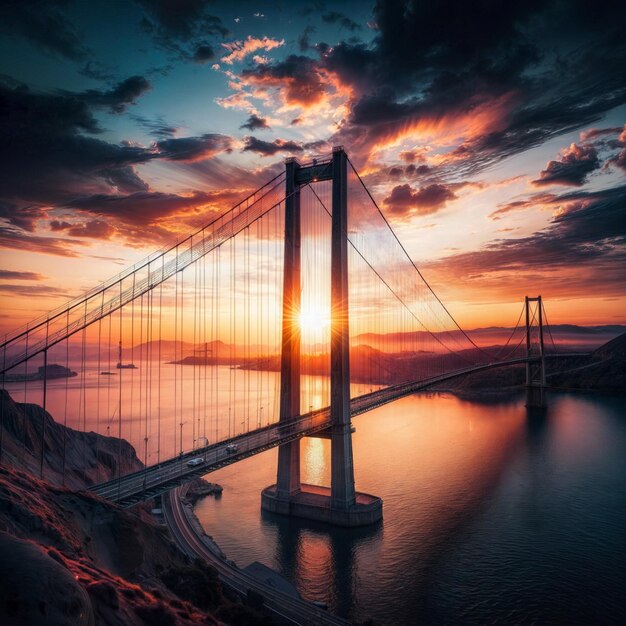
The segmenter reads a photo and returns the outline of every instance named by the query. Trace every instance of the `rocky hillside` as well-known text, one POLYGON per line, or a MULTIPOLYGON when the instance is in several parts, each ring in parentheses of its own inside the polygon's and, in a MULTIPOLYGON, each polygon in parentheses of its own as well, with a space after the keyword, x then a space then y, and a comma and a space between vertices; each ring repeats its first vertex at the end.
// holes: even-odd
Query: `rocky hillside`
POLYGON ((265 616, 224 594, 214 569, 200 562, 191 563, 171 540, 165 527, 160 526, 141 506, 129 512, 81 490, 98 480, 105 480, 116 475, 119 457, 122 472, 142 467, 131 444, 91 433, 81 433, 55 423, 51 416, 35 405, 15 403, 6 392, 0 392, 2 404, 2 455, 0 468, 0 624, 21 625, 143 625, 168 626, 194 624, 270 624, 265 616), (42 420, 46 423, 44 482, 33 476, 39 474, 42 420), (62 449, 66 451, 66 486, 62 486, 62 449))
POLYGON ((90 432, 84 433, 55 422, 53 418, 38 405, 16 403, 6 391, 0 390, 0 413, 2 425, 2 463, 27 471, 36 476, 40 476, 41 442, 42 427, 45 431, 45 449, 44 478, 51 483, 79 489, 115 478, 120 468, 122 474, 141 469, 143 465, 136 455, 135 450, 128 442, 90 432), (66 477, 63 483, 64 468, 66 477))
MULTIPOLYGON (((592 352, 590 356, 564 359, 548 359, 546 363, 547 373, 547 383, 549 387, 560 389, 570 389, 613 392, 621 393, 626 392, 626 332, 601 346, 592 352)), ((488 370, 473 374, 445 384, 445 388, 457 391, 492 390, 505 391, 525 385, 525 365, 488 370)))
POLYGON ((549 375, 548 381, 550 386, 561 388, 588 390, 597 390, 613 392, 626 392, 626 332, 595 350, 586 362, 561 364, 563 371, 549 375))
POLYGON ((126 625, 249 624, 264 624, 268 621, 247 607, 233 602, 224 596, 214 570, 201 563, 191 563, 170 540, 166 531, 143 512, 130 513, 84 492, 75 492, 40 481, 20 471, 0 466, 0 623, 15 625, 126 625))

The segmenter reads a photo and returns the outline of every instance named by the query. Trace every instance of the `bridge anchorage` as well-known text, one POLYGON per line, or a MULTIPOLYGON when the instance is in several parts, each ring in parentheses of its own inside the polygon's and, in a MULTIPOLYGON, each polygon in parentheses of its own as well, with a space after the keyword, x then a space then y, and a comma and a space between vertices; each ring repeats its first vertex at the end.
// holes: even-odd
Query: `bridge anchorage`
POLYGON ((347 527, 363 526, 382 520, 382 499, 372 495, 356 492, 354 480, 350 394, 349 318, 348 297, 348 234, 347 156, 342 147, 335 147, 330 164, 301 166, 294 157, 286 161, 286 180, 282 338, 280 411, 279 421, 285 423, 300 415, 300 331, 299 320, 301 291, 300 276, 301 257, 300 206, 300 187, 324 180, 332 180, 330 386, 330 428, 323 433, 331 438, 331 488, 302 484, 300 476, 300 439, 279 446, 277 477, 277 483, 262 490, 261 503, 262 509, 268 512, 305 518, 347 527))
POLYGON ((546 406, 545 388, 546 384, 545 359, 543 329, 542 300, 541 295, 534 298, 525 296, 526 343, 526 349, 528 360, 526 364, 526 407, 531 408, 542 408, 546 406), (536 303, 533 311, 532 303, 536 303))

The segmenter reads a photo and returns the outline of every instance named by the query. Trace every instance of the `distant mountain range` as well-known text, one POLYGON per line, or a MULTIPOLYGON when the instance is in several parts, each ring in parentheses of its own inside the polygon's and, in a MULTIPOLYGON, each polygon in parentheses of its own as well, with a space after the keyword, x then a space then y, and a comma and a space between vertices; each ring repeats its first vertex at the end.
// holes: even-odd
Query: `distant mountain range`
MULTIPOLYGON (((592 351, 588 357, 571 357, 566 360, 550 359, 546 360, 547 384, 549 388, 560 390, 576 390, 626 393, 626 331, 592 351)), ((525 386, 525 365, 520 365, 515 367, 501 368, 475 373, 445 384, 441 386, 459 392, 499 391, 507 394, 512 388, 525 386)))
MULTIPOLYGON (((572 346, 584 347, 588 349, 597 347, 626 331, 626 325, 611 325, 581 326, 565 324, 550 326, 552 337, 556 342, 572 346)), ((367 345, 385 352, 397 352, 404 346, 421 343, 426 345, 429 340, 433 343, 432 335, 425 331, 416 331, 403 333, 371 333, 361 334, 353 337, 353 342, 367 345)), ((513 331, 513 327, 486 327, 466 331, 473 341, 484 347, 501 345, 507 341, 513 331)), ((461 335, 459 330, 434 333, 435 337, 443 339, 461 335)), ((551 341, 549 334, 546 326, 544 340, 547 343, 551 341)), ((517 331, 521 335, 523 328, 517 331)))
MULTIPOLYGON (((162 339, 122 348, 122 362, 139 364, 143 361, 182 362, 186 364, 228 362, 239 364, 245 360, 260 358, 267 359, 274 355, 267 346, 230 344, 218 340, 195 344, 190 342, 162 339)), ((448 344, 461 333, 457 330, 437 333, 431 334, 425 331, 402 333, 372 333, 360 334, 352 337, 352 350, 358 347, 381 353, 398 353, 406 350, 425 353, 442 351, 437 338, 448 344)), ((626 325, 606 325, 584 326, 561 324, 550 327, 552 337, 546 332, 544 339, 547 345, 552 340, 565 347, 592 350, 626 331, 626 325)), ((115 369, 119 357, 117 342, 101 343, 98 357, 98 344, 88 343, 83 347, 78 338, 67 347, 62 343, 52 347, 48 353, 48 362, 64 365, 68 357, 70 367, 76 368, 83 359, 92 362, 99 360, 103 370, 115 369)), ((482 348, 504 345, 510 337, 513 329, 509 327, 485 327, 466 332, 482 348)), ((43 362, 42 356, 41 361, 29 363, 28 373, 32 375, 43 362)), ((309 351, 326 352, 329 346, 307 347, 309 351)), ((24 375, 25 370, 24 366, 16 368, 12 374, 24 375)), ((523 329, 518 329, 514 343, 522 337, 523 329)), ((462 339, 459 346, 467 346, 467 339, 462 339)), ((7 351, 6 358, 11 358, 11 352, 7 351)), ((371 353, 369 359, 375 358, 371 353)))

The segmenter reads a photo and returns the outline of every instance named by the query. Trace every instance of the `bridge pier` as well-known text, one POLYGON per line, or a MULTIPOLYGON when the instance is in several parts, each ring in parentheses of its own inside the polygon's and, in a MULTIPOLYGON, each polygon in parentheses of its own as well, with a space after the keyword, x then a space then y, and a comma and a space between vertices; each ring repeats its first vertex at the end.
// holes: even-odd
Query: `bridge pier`
POLYGON ((543 386, 526 385, 526 402, 525 404, 527 408, 544 408, 546 405, 545 390, 543 386))
POLYGON ((540 295, 535 298, 525 297, 526 339, 526 345, 527 355, 530 359, 526 365, 526 407, 531 408, 542 408, 546 406, 545 390, 546 386, 544 345, 543 336, 543 322, 542 299, 540 295), (532 340, 532 322, 536 320, 538 329, 538 335, 536 345, 532 340), (530 309, 531 302, 537 302, 535 314, 531 318, 530 309))
MULTIPOLYGON (((350 395, 348 274, 347 156, 342 148, 334 148, 331 175, 332 181, 331 291, 331 488, 300 483, 299 440, 280 447, 277 483, 262 490, 261 509, 274 513, 296 516, 341 526, 355 527, 374 523, 382 519, 382 501, 379 497, 355 492, 351 430, 350 395)), ((301 168, 293 158, 286 163, 285 272, 284 276, 283 335, 281 369, 281 404, 280 421, 300 415, 300 337, 298 317, 300 305, 300 257, 299 202, 298 183, 320 180, 318 170, 312 165, 311 181, 307 181, 306 168, 301 168), (288 258, 297 269, 297 273, 287 266, 288 258)))

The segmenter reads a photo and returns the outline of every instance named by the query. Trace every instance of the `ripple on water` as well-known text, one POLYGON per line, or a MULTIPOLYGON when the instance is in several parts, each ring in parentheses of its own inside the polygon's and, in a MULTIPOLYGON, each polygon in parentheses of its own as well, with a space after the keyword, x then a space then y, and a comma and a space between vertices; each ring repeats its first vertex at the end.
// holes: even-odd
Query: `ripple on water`
MULTIPOLYGON (((410 397, 357 418, 354 442, 356 486, 361 490, 379 495, 384 499, 384 521, 377 527, 356 530, 330 529, 305 521, 260 514, 260 489, 275 481, 276 451, 270 451, 212 474, 211 479, 225 486, 221 500, 205 499, 196 510, 208 533, 213 535, 228 556, 243 566, 257 559, 287 575, 306 598, 326 602, 332 610, 357 621, 372 618, 384 624, 477 624, 528 623, 609 624, 626 622, 623 590, 626 578, 626 400, 562 394, 550 396, 550 408, 544 417, 528 419, 521 399, 485 404, 460 400, 451 394, 410 397)), ((327 485, 330 471, 329 442, 307 438, 302 442, 303 480, 327 485)))

